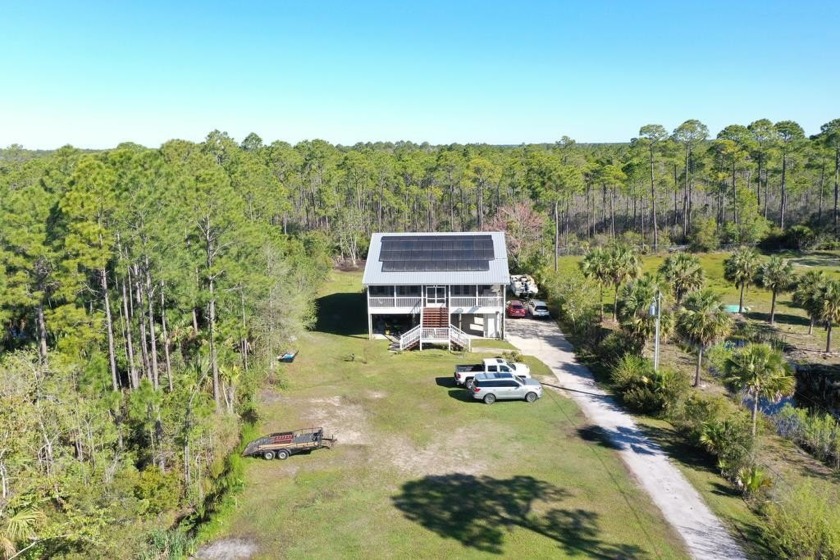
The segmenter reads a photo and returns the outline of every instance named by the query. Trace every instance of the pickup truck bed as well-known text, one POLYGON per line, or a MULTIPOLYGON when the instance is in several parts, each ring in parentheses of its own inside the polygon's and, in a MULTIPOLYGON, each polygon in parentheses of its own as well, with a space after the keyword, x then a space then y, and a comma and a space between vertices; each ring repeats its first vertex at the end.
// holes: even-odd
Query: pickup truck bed
POLYGON ((468 364, 464 365, 455 365, 455 371, 459 373, 476 373, 485 371, 485 368, 483 364, 468 364))

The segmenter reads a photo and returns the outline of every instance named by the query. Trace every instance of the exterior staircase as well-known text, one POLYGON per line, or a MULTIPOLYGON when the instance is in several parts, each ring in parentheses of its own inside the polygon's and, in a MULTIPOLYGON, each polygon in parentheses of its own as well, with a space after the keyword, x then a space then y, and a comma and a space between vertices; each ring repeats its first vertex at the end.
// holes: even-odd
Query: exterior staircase
POLYGON ((449 313, 448 308, 442 307, 427 307, 422 310, 421 316, 422 318, 422 324, 424 328, 447 328, 449 325, 449 313))
POLYGON ((423 344, 442 344, 462 350, 471 348, 471 340, 470 336, 454 326, 450 324, 449 311, 447 307, 426 307, 421 309, 421 323, 400 336, 399 340, 392 343, 390 350, 399 351, 422 347, 423 344))

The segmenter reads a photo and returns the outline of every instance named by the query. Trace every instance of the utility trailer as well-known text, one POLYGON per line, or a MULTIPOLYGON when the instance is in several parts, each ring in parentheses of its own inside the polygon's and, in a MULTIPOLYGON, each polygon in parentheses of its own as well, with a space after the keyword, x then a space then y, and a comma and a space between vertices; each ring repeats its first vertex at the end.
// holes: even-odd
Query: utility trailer
POLYGON ((276 458, 284 460, 294 454, 307 452, 324 447, 331 448, 336 441, 334 436, 324 437, 323 428, 319 427, 286 432, 273 433, 250 442, 243 452, 243 456, 261 456, 268 460, 276 458))

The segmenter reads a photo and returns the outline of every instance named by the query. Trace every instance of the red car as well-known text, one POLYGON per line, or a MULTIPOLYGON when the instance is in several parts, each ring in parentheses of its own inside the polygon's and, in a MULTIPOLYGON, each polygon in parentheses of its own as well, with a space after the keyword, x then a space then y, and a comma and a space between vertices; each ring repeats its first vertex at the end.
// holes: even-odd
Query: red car
POLYGON ((508 317, 513 318, 522 318, 526 317, 527 310, 524 304, 519 300, 511 300, 507 303, 506 312, 508 317))

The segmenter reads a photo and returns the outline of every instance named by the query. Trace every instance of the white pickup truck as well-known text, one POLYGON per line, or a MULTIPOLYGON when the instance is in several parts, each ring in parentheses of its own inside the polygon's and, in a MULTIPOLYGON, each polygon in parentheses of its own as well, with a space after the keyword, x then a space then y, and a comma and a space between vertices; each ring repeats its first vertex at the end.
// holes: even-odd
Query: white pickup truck
POLYGON ((521 378, 531 378, 530 369, 526 364, 520 363, 511 363, 501 358, 486 358, 479 364, 455 365, 454 379, 457 385, 465 386, 469 386, 477 373, 509 373, 521 378))

